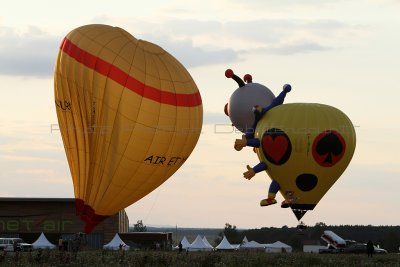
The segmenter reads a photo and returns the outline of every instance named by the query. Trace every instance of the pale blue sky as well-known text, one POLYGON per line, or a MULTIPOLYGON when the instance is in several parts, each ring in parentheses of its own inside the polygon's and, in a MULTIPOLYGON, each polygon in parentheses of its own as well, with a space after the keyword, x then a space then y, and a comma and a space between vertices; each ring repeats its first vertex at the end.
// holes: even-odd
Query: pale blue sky
POLYGON ((246 165, 258 163, 256 156, 250 151, 235 152, 232 144, 239 135, 223 124, 230 124, 222 109, 236 86, 235 82, 224 77, 224 70, 231 67, 240 76, 250 72, 254 81, 264 84, 277 94, 285 83, 290 83, 294 90, 286 97, 286 102, 316 102, 335 106, 347 114, 356 126, 357 144, 355 155, 347 170, 315 208, 304 216, 304 222, 311 225, 321 221, 330 224, 357 224, 398 225, 400 221, 400 199, 398 192, 400 185, 400 110, 399 106, 400 38, 400 0, 351 0, 305 1, 283 0, 226 1, 220 0, 176 1, 19 1, 2 2, 0 16, 0 196, 31 197, 73 197, 72 183, 59 132, 51 130, 51 125, 57 123, 53 98, 53 66, 61 40, 71 30, 79 26, 92 23, 102 23, 122 27, 136 37, 156 43, 174 55, 188 68, 199 88, 203 99, 205 118, 203 133, 196 148, 184 166, 162 186, 127 209, 131 224, 141 219, 146 224, 203 227, 222 227, 227 222, 243 228, 296 225, 297 221, 290 210, 282 209, 278 205, 265 208, 259 207, 259 200, 265 197, 270 180, 265 174, 259 174, 249 182, 241 177, 246 165))

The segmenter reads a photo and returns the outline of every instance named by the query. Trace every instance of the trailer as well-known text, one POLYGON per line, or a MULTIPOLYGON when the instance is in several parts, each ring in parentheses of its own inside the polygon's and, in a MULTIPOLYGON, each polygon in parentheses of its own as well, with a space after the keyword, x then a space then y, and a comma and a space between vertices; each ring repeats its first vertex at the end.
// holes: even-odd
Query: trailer
MULTIPOLYGON (((326 248, 319 249, 319 253, 367 253, 367 245, 364 243, 360 243, 353 240, 345 240, 333 232, 333 231, 327 230, 322 234, 321 239, 328 243, 326 248)), ((388 252, 384 249, 378 247, 378 246, 374 246, 374 253, 385 254, 388 252)))
POLYGON ((347 244, 345 240, 333 232, 334 231, 327 230, 322 234, 321 239, 323 240, 331 247, 335 249, 341 249, 345 248, 347 244))

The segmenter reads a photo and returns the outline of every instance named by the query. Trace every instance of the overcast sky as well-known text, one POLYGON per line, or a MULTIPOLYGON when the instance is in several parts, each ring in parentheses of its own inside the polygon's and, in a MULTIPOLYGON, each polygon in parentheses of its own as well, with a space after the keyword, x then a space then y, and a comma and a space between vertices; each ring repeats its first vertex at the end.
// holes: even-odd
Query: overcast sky
MULTIPOLYGON (((315 208, 304 216, 304 223, 314 225, 317 221, 332 224, 353 224, 398 225, 400 220, 400 198, 398 192, 400 185, 400 110, 399 106, 400 38, 400 0, 325 0, 263 0, 241 1, 234 0, 164 1, 107 1, 103 0, 89 1, 22 1, 14 0, 2 4, 0 11, 0 196, 15 197, 73 197, 73 188, 60 134, 57 130, 57 121, 53 98, 53 69, 60 42, 68 32, 82 25, 96 23, 107 24, 123 28, 138 38, 156 43, 172 54, 186 66, 197 84, 202 96, 205 114, 203 132, 194 151, 182 168, 160 187, 141 200, 126 209, 131 223, 141 220, 147 225, 169 225, 181 227, 224 227, 226 222, 241 228, 294 226, 298 223, 291 211, 275 206, 260 208, 259 201, 266 196, 270 180, 265 173, 259 174, 250 181, 241 178, 247 164, 254 165, 259 161, 252 152, 237 152, 233 150, 233 141, 241 135, 232 131, 222 109, 237 85, 231 80, 225 78, 224 71, 230 67, 240 76, 250 72, 254 81, 265 85, 277 95, 285 83, 290 83, 293 89, 286 99, 286 103, 303 102, 323 103, 337 107, 347 114, 356 126, 357 146, 353 159, 346 171, 315 208)), ((284 200, 279 194, 278 201, 284 200)))

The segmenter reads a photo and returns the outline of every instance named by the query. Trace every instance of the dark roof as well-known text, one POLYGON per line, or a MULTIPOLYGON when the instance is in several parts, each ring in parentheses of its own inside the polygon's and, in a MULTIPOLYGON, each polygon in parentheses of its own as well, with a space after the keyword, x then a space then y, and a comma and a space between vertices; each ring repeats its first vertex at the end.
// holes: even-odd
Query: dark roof
POLYGON ((30 198, 9 197, 0 197, 0 202, 73 202, 76 200, 73 198, 34 198, 28 197, 30 198))

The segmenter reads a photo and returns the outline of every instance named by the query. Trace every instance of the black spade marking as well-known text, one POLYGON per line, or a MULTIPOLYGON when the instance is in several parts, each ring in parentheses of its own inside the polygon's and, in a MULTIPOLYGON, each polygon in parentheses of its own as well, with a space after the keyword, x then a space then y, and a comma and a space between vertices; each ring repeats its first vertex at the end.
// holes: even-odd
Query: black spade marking
POLYGON ((342 159, 346 148, 346 144, 344 139, 339 132, 331 130, 327 130, 327 131, 320 133, 315 139, 313 144, 312 153, 315 161, 320 165, 324 167, 329 167, 333 166, 342 159))
POLYGON ((319 141, 316 146, 316 152, 320 155, 326 155, 326 156, 323 162, 329 164, 333 164, 332 157, 332 155, 337 156, 341 154, 343 150, 343 146, 341 141, 335 133, 331 132, 327 134, 320 140, 319 141))
POLYGON ((313 190, 316 186, 318 182, 318 177, 312 174, 302 174, 296 177, 296 184, 298 188, 302 191, 309 191, 313 190))

